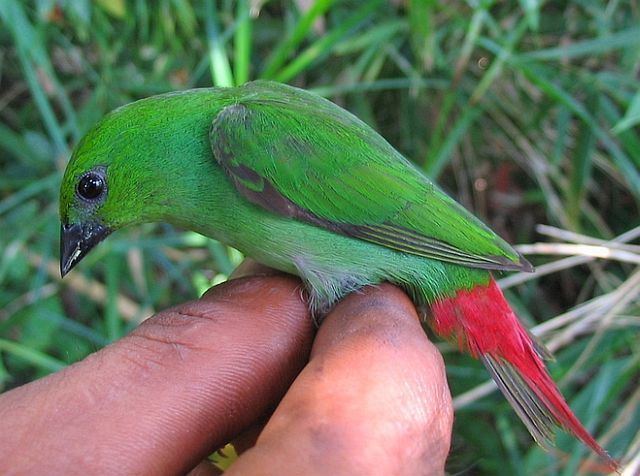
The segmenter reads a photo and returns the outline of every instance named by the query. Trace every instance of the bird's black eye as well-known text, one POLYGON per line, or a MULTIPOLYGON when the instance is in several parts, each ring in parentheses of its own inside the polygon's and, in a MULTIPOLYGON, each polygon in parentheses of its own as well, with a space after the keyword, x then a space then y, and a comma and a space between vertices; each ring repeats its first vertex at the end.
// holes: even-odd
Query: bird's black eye
POLYGON ((86 200, 94 200, 100 197, 105 190, 105 182, 103 177, 93 171, 83 176, 78 183, 77 192, 80 197, 86 200))

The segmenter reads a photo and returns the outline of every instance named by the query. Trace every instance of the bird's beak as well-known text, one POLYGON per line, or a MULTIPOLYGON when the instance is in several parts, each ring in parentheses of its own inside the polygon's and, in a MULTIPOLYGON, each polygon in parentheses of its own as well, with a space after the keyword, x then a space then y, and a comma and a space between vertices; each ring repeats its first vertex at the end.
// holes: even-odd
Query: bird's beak
POLYGON ((60 243, 60 269, 62 278, 92 249, 100 242, 108 236, 111 231, 110 229, 98 223, 87 223, 85 224, 62 224, 61 228, 60 243))

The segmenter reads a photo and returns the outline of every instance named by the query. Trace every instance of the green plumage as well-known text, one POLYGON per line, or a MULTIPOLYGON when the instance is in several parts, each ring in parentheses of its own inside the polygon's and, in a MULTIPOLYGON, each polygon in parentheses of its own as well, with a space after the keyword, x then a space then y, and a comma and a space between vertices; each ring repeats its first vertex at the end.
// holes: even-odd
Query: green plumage
POLYGON ((315 307, 324 309, 348 292, 363 285, 385 281, 396 282, 422 302, 488 281, 488 273, 467 268, 514 269, 528 266, 509 245, 434 185, 367 125, 330 102, 309 93, 276 83, 257 82, 233 89, 206 89, 166 94, 139 101, 112 112, 88 134, 78 146, 66 172, 61 194, 61 215, 64 222, 78 222, 90 215, 112 229, 146 221, 166 221, 214 237, 273 267, 300 275, 310 286, 315 307), (75 184, 83 173, 96 167, 105 167, 109 190, 103 203, 89 207, 74 196, 75 184))
POLYGON ((213 122, 210 137, 214 154, 248 199, 274 212, 305 220, 348 235, 420 256, 488 269, 516 269, 522 266, 520 258, 509 245, 427 179, 383 139, 360 120, 322 98, 279 84, 257 82, 243 88, 245 94, 217 115, 213 122), (278 202, 278 195, 287 200, 278 202))

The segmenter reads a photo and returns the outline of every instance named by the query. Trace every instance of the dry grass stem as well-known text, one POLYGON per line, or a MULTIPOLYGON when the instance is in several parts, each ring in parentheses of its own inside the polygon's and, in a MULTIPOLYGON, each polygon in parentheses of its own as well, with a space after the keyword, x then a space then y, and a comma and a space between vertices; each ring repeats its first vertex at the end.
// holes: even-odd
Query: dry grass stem
MULTIPOLYGON (((79 273, 72 273, 65 278, 64 283, 75 291, 102 305, 107 302, 107 291, 105 286, 97 281, 88 279, 79 273)), ((139 306, 136 302, 125 296, 119 294, 117 298, 117 309, 122 318, 126 320, 140 322, 152 314, 153 310, 148 308, 139 306)), ((38 254, 26 251, 26 255, 30 263, 36 267, 45 267, 48 275, 56 281, 61 281, 59 267, 57 262, 50 260, 46 260, 38 254)))
POLYGON ((527 255, 537 254, 540 255, 564 255, 589 256, 594 258, 609 259, 636 264, 640 264, 640 254, 633 253, 625 250, 616 249, 601 245, 578 244, 562 243, 533 243, 535 244, 521 245, 514 247, 521 253, 527 255))

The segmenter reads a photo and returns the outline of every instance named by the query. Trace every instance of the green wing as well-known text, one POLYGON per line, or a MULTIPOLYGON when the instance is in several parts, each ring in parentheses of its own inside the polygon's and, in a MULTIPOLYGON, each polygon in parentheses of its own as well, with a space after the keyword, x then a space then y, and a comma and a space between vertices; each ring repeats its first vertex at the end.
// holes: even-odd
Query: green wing
POLYGON ((509 269, 532 270, 531 265, 491 230, 437 187, 372 129, 349 113, 330 102, 305 91, 275 83, 255 82, 240 88, 236 103, 223 109, 214 119, 210 131, 210 141, 214 155, 239 190, 246 198, 270 211, 403 252, 462 265, 487 269, 509 269))

